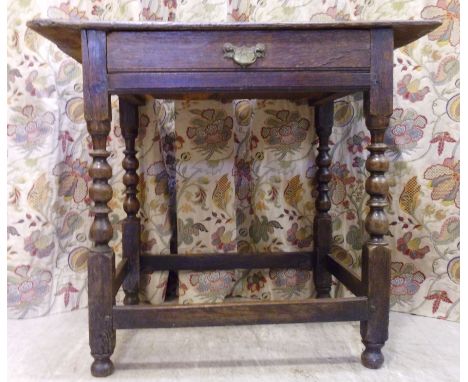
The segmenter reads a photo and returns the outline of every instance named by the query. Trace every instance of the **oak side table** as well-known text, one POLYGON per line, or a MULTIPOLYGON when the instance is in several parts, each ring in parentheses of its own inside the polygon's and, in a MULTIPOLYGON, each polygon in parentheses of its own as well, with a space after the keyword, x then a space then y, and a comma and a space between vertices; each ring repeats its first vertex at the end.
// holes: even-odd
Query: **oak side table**
POLYGON ((89 193, 93 202, 94 221, 89 232, 94 245, 88 260, 89 340, 94 361, 91 367, 92 376, 108 376, 114 371, 110 358, 115 347, 116 329, 332 321, 360 321, 363 345, 362 364, 369 368, 379 368, 384 360, 381 349, 388 337, 390 279, 390 251, 384 236, 389 232, 385 211, 388 189, 385 173, 388 168, 383 139, 392 111, 393 85, 393 50, 420 38, 441 24, 430 21, 352 22, 305 24, 194 24, 139 22, 75 22, 39 19, 28 22, 29 27, 53 42, 62 50, 83 65, 84 112, 93 147, 89 154, 93 159, 89 172, 93 180, 89 193), (318 192, 314 222, 314 252, 251 254, 175 254, 156 256, 140 254, 140 225, 137 192, 138 179, 135 140, 138 133, 138 107, 150 96, 173 99, 244 98, 306 98, 315 110, 315 126, 319 140, 316 175, 318 192), (362 250, 362 276, 357 276, 330 256, 332 230, 328 184, 331 178, 328 140, 333 126, 333 100, 358 91, 364 93, 364 112, 371 139, 366 167, 369 173, 365 188, 369 196, 369 211, 365 223, 368 239, 362 250), (139 303, 138 294, 140 270, 203 270, 266 268, 304 268, 313 270, 317 297, 301 301, 266 301, 239 303, 153 306, 139 303), (114 233, 108 217, 112 190, 108 182, 112 174, 105 143, 111 128, 110 94, 119 95, 120 121, 125 143, 123 164, 126 193, 124 208, 127 216, 123 223, 122 260, 116 267, 114 253, 108 244, 114 233), (343 283, 355 296, 351 298, 330 298, 331 274, 343 283), (124 306, 115 305, 115 295, 122 285, 125 293, 124 306))

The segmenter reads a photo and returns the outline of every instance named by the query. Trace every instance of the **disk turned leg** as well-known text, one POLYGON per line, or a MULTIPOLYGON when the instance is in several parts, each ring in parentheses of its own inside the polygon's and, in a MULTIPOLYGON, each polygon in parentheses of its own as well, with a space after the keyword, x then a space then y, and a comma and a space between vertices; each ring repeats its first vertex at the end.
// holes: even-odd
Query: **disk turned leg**
POLYGON ((389 226, 384 208, 387 206, 388 185, 385 174, 389 166, 385 153, 387 147, 384 142, 384 135, 392 113, 392 102, 393 84, 392 80, 393 60, 393 34, 390 28, 372 31, 371 74, 375 80, 370 89, 364 96, 364 111, 366 118, 366 124, 371 134, 371 144, 367 147, 370 153, 366 162, 366 168, 369 174, 365 187, 370 197, 368 202, 369 210, 365 223, 365 227, 369 237, 362 250, 362 281, 365 286, 369 304, 369 320, 361 322, 361 335, 365 348, 361 358, 363 365, 369 368, 376 369, 382 366, 384 359, 381 349, 388 338, 390 287, 390 276, 391 254, 385 239, 389 226))
POLYGON ((370 154, 365 165, 371 173, 366 183, 366 190, 370 195, 369 205, 370 211, 366 219, 366 229, 370 237, 362 252, 362 280, 367 288, 367 295, 369 299, 369 320, 361 322, 361 333, 363 342, 366 348, 362 355, 362 364, 369 368, 378 368, 383 364, 384 358, 381 349, 388 337, 390 282, 390 251, 384 237, 388 230, 388 224, 384 208, 387 204, 386 199, 388 188, 384 173, 389 166, 384 154, 386 148, 383 143, 379 143, 378 130, 388 123, 388 119, 369 117, 367 122, 372 134, 372 144, 368 147, 370 154))
POLYGON ((123 257, 127 259, 128 272, 123 282, 123 289, 125 293, 124 302, 125 305, 134 305, 139 303, 139 299, 138 294, 139 290, 140 272, 139 260, 140 254, 140 237, 141 229, 140 220, 137 216, 140 206, 137 196, 137 188, 139 180, 137 172, 139 163, 136 157, 135 141, 138 133, 138 106, 120 98, 119 101, 120 123, 123 136, 125 140, 125 156, 122 163, 125 173, 123 177, 123 181, 126 187, 126 194, 123 206, 127 216, 122 224, 122 239, 123 257))
POLYGON ((110 129, 110 100, 107 90, 106 57, 106 33, 102 31, 82 30, 82 39, 84 110, 85 118, 87 122, 88 131, 92 139, 92 150, 90 154, 93 159, 89 171, 92 181, 89 191, 90 196, 94 203, 92 210, 94 218, 90 231, 90 238, 94 244, 88 259, 89 341, 92 355, 94 359, 91 368, 92 376, 103 377, 110 375, 113 371, 113 365, 110 359, 115 347, 115 330, 113 330, 112 311, 114 300, 112 284, 115 276, 115 260, 114 253, 109 244, 113 234, 113 229, 108 216, 111 211, 108 204, 112 197, 112 187, 107 183, 112 175, 112 169, 107 160, 110 154, 106 149, 106 144, 110 129))
POLYGON ((329 211, 331 207, 330 199, 328 194, 331 177, 331 173, 329 168, 331 164, 331 158, 329 154, 329 138, 332 131, 333 123, 333 102, 329 102, 315 107, 315 126, 319 140, 318 155, 316 160, 317 168, 316 176, 318 195, 315 202, 316 212, 313 229, 314 239, 314 265, 313 269, 315 288, 317 292, 317 298, 329 298, 331 287, 331 275, 328 271, 326 265, 326 259, 331 250, 332 236, 332 220, 329 211))

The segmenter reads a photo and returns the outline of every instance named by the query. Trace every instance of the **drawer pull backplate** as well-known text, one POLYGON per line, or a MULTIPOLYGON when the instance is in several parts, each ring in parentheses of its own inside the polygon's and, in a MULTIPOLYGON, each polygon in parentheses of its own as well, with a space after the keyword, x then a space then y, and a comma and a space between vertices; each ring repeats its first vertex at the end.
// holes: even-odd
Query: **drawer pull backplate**
POLYGON ((223 48, 224 52, 224 57, 232 59, 232 60, 243 68, 244 68, 256 62, 257 58, 261 58, 265 56, 266 49, 264 44, 259 43, 254 46, 236 46, 230 43, 226 43, 223 48))

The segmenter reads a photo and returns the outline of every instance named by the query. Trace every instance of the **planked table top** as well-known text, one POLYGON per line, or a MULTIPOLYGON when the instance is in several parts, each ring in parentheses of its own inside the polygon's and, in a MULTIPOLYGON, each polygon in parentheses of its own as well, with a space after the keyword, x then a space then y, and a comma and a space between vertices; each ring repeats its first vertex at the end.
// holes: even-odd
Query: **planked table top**
POLYGON ((374 21, 370 22, 364 21, 321 23, 189 23, 167 22, 135 21, 74 21, 50 19, 37 19, 27 22, 28 27, 54 43, 63 51, 81 63, 81 30, 88 29, 103 30, 108 32, 123 31, 176 31, 187 30, 191 31, 232 30, 319 30, 342 29, 359 29, 392 28, 394 32, 394 47, 399 48, 416 40, 440 26, 441 22, 424 20, 388 21, 374 21))

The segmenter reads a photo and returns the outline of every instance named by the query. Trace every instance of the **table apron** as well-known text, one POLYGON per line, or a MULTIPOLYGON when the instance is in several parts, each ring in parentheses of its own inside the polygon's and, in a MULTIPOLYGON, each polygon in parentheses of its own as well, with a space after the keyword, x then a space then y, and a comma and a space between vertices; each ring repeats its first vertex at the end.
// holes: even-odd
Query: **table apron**
POLYGON ((108 91, 113 94, 157 94, 161 96, 170 95, 181 95, 188 96, 192 93, 222 93, 227 95, 231 93, 247 97, 253 95, 257 98, 263 95, 267 98, 281 94, 286 97, 295 93, 320 92, 341 92, 346 93, 368 89, 371 84, 371 74, 366 72, 336 71, 311 71, 307 72, 277 71, 273 72, 245 72, 241 74, 236 72, 173 72, 165 73, 155 72, 113 73, 108 74, 108 91))

